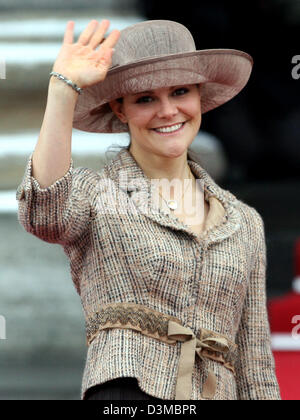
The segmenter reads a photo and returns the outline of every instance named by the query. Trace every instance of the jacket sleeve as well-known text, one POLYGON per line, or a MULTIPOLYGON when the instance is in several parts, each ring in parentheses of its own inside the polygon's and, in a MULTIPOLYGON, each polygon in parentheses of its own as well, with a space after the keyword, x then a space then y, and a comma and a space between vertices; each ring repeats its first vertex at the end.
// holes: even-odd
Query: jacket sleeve
POLYGON ((275 363, 271 347, 271 336, 266 303, 266 274, 267 262, 264 223, 260 215, 255 211, 258 218, 256 223, 257 245, 256 252, 254 255, 254 264, 250 276, 248 287, 236 340, 238 347, 238 353, 236 369, 237 390, 240 400, 280 400, 281 398, 278 383, 275 372, 275 363))
POLYGON ((46 188, 41 188, 38 182, 32 175, 32 153, 28 160, 23 179, 16 192, 16 198, 18 201, 18 221, 23 226, 26 231, 47 242, 54 243, 58 243, 64 245, 73 241, 80 237, 88 225, 90 212, 90 207, 86 192, 85 173, 89 169, 81 168, 73 169, 73 160, 71 160, 70 168, 65 175, 50 186, 46 188))

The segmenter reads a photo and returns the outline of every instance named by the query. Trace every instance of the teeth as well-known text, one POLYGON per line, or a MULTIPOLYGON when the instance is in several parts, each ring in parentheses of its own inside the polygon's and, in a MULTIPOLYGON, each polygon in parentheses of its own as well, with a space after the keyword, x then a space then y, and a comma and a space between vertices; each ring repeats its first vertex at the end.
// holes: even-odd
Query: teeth
POLYGON ((154 130, 160 132, 164 133, 173 132, 177 130, 182 127, 183 123, 179 124, 177 124, 170 127, 165 127, 156 129, 154 130))

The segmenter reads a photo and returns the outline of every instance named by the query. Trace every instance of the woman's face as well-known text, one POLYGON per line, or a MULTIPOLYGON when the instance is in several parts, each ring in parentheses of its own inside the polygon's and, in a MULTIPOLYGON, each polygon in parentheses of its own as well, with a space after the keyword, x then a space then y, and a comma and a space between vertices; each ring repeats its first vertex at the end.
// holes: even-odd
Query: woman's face
POLYGON ((199 85, 184 85, 162 88, 150 91, 124 96, 122 105, 116 101, 111 102, 112 108, 121 121, 127 123, 130 131, 132 148, 139 151, 149 152, 168 157, 177 157, 187 150, 197 134, 201 124, 201 107, 199 85))

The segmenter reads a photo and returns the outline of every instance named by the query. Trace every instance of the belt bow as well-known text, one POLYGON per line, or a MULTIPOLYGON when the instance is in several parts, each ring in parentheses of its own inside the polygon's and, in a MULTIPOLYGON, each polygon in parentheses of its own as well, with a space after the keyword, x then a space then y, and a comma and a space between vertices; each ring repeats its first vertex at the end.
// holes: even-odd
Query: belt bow
MULTIPOLYGON (((218 337, 211 335, 201 338, 197 338, 191 329, 183 326, 169 319, 168 326, 168 338, 183 342, 181 349, 177 379, 175 400, 186 400, 190 399, 192 387, 192 374, 196 353, 202 361, 206 357, 221 362, 225 362, 222 354, 226 354, 229 350, 229 345, 227 339, 224 337, 218 337), (210 352, 216 352, 220 355, 214 355, 210 352)), ((202 397, 210 399, 214 397, 216 391, 217 379, 213 371, 209 370, 208 372, 208 376, 203 386, 202 397)))

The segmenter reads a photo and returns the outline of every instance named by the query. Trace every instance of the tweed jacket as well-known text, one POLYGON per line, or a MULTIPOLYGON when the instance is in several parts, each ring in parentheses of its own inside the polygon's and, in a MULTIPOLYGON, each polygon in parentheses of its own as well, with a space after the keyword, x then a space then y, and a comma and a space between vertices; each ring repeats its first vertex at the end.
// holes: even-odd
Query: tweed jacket
POLYGON ((173 215, 153 205, 151 183, 128 149, 123 149, 99 172, 83 167, 74 168, 73 159, 67 173, 47 188, 41 188, 32 174, 32 153, 29 158, 23 179, 17 190, 18 219, 26 231, 47 242, 61 244, 70 262, 70 272, 76 289, 81 299, 86 325, 88 348, 81 389, 81 399, 85 398, 88 388, 114 378, 125 376, 135 377, 144 392, 161 399, 270 400, 281 399, 275 372, 266 304, 266 246, 263 220, 259 213, 252 207, 238 199, 230 192, 220 187, 198 163, 188 159, 189 166, 196 178, 203 182, 205 199, 211 204, 204 233, 198 235, 173 215), (206 385, 214 387, 214 393, 204 392, 206 385), (216 350, 223 348, 225 357, 217 356, 216 350), (180 362, 183 350, 185 361, 180 362), (214 341, 211 336, 222 337, 214 341), (176 330, 180 322, 181 331, 176 330), (190 368, 190 379, 186 373, 190 368))

